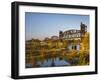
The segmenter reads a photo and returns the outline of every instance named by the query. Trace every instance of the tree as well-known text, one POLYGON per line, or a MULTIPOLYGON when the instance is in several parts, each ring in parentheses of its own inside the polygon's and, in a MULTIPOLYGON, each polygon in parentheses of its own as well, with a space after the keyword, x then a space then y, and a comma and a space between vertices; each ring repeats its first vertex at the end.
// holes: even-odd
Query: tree
POLYGON ((83 38, 82 39, 82 44, 81 42, 82 48, 82 50, 87 51, 89 50, 89 33, 87 33, 89 32, 85 33, 83 38))

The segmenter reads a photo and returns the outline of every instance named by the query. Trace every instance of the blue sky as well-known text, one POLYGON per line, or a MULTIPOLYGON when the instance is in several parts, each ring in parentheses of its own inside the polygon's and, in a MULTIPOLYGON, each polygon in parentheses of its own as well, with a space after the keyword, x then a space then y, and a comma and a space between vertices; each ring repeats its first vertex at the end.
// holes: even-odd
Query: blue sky
POLYGON ((88 15, 79 15, 63 14, 55 14, 51 13, 53 14, 49 13, 37 13, 29 12, 25 12, 25 36, 26 40, 29 40, 33 38, 42 40, 46 37, 50 37, 49 38, 52 36, 59 36, 59 31, 62 30, 60 31, 65 31, 71 29, 80 29, 80 24, 82 21, 82 23, 87 25, 88 29, 89 32, 89 19, 90 19, 88 15))

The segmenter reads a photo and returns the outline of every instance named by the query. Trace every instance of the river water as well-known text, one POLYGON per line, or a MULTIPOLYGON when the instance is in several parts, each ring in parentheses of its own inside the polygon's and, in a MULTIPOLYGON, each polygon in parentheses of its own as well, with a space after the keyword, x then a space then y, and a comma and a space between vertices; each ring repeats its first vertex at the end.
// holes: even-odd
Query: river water
MULTIPOLYGON (((37 60, 35 65, 37 65, 34 67, 52 67, 65 66, 69 66, 70 64, 68 61, 60 57, 55 57, 57 58, 50 58, 38 61, 37 60)), ((33 68, 33 65, 28 63, 27 65, 26 63, 26 68, 33 68)))

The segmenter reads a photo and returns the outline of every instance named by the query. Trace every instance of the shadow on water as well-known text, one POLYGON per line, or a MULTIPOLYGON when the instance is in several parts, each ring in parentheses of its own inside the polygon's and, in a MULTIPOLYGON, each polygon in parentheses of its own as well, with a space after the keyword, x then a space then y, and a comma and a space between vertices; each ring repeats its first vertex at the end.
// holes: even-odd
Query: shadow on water
MULTIPOLYGON (((54 58, 49 58, 41 60, 36 61, 36 62, 35 66, 38 67, 52 67, 65 66, 69 66, 71 64, 69 62, 61 57, 56 57, 54 58)), ((28 68, 32 68, 33 67, 32 64, 26 64, 27 69, 28 68)))

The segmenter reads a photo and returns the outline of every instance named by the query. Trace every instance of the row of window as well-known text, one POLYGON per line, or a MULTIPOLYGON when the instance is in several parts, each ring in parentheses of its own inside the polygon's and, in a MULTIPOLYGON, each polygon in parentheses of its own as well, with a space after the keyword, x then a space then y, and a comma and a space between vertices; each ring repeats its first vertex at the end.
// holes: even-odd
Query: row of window
POLYGON ((81 34, 80 33, 76 33, 78 34, 66 35, 65 33, 63 38, 76 38, 81 37, 81 34))

